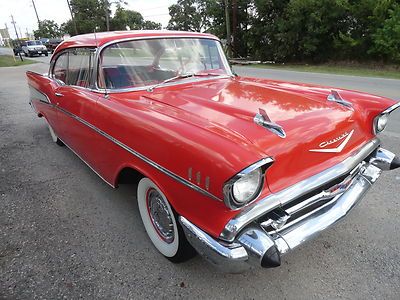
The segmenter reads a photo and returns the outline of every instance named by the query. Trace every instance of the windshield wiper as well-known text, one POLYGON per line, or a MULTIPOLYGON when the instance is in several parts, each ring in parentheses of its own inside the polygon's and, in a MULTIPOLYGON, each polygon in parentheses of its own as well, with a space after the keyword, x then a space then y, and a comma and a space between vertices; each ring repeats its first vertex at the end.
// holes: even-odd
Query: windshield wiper
POLYGON ((188 73, 180 74, 178 75, 167 79, 154 85, 149 87, 147 90, 147 91, 151 92, 156 88, 163 85, 164 84, 178 79, 182 79, 192 77, 212 76, 222 76, 226 75, 227 76, 231 76, 227 74, 214 73, 208 72, 210 73, 206 73, 200 72, 202 73, 188 73))
POLYGON ((194 73, 193 76, 230 76, 227 74, 216 73, 208 72, 200 72, 198 73, 194 73))
POLYGON ((147 91, 151 92, 156 88, 164 84, 178 79, 182 79, 192 77, 196 75, 193 73, 186 73, 184 74, 180 74, 176 76, 169 78, 158 83, 154 85, 149 87, 147 90, 147 91))

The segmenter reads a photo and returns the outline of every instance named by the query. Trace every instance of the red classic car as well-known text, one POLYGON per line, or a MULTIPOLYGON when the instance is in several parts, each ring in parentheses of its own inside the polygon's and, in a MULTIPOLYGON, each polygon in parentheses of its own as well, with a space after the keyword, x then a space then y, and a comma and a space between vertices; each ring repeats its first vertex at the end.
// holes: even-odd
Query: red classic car
POLYGON ((217 37, 209 34, 165 31, 128 31, 79 35, 61 43, 53 54, 48 75, 27 72, 31 105, 38 116, 46 120, 53 140, 60 145, 66 145, 112 187, 125 183, 137 184, 137 201, 144 226, 155 248, 171 261, 183 261, 194 255, 194 249, 212 263, 228 271, 239 271, 252 264, 264 267, 279 267, 283 255, 332 225, 346 215, 374 184, 383 170, 399 168, 400 159, 382 147, 377 135, 384 130, 390 114, 400 103, 385 98, 347 90, 271 80, 241 77, 232 72, 217 37))

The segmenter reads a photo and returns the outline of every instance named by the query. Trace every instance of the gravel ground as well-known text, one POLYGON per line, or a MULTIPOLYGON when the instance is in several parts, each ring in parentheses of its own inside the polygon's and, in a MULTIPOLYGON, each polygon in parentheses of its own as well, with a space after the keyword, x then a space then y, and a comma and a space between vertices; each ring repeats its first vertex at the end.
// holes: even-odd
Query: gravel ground
MULTIPOLYGON (((27 66, 0 69, 0 298, 13 299, 142 298, 180 298, 209 299, 213 298, 254 299, 276 298, 281 299, 400 299, 400 199, 399 195, 400 171, 383 174, 379 181, 349 217, 337 226, 325 232, 318 238, 285 257, 281 267, 274 269, 255 269, 243 274, 222 274, 198 257, 186 263, 176 265, 171 263, 156 252, 147 237, 140 220, 135 199, 135 187, 123 186, 116 190, 108 186, 69 150, 54 144, 43 121, 35 117, 28 104, 28 90, 25 82, 24 71, 28 69, 46 73, 46 63, 27 66)), ((387 134, 381 135, 386 147, 400 154, 400 139, 399 128, 393 128, 387 134)), ((247 68, 240 71, 252 72, 247 68)))

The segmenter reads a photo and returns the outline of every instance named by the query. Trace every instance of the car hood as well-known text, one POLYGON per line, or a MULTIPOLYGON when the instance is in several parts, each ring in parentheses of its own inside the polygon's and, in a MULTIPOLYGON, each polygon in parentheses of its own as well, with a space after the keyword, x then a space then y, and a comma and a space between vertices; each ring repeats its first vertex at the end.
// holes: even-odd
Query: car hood
POLYGON ((234 79, 228 79, 196 82, 195 84, 186 84, 165 88, 156 89, 146 97, 181 110, 194 116, 194 120, 200 118, 213 124, 217 124, 252 143, 267 156, 272 156, 275 162, 268 172, 267 177, 271 191, 277 191, 286 187, 289 182, 294 183, 313 175, 333 165, 338 163, 372 137, 370 128, 354 110, 335 102, 327 101, 327 96, 332 89, 313 86, 274 81, 269 81, 238 77, 234 79), (268 130, 254 123, 254 117, 260 108, 264 110, 272 121, 282 126, 286 134, 286 138, 282 138, 268 130), (328 149, 327 152, 320 151, 328 149))

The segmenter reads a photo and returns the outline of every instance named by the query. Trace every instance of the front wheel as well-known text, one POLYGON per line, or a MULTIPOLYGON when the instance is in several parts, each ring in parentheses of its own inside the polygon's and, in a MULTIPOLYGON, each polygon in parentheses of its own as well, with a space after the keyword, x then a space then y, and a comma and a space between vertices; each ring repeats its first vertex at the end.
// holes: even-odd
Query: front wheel
POLYGON ((144 178, 140 180, 138 187, 137 196, 139 210, 145 229, 150 239, 159 252, 172 262, 177 263, 185 261, 195 256, 196 252, 188 242, 181 227, 181 226, 177 220, 177 215, 169 203, 166 197, 156 185, 155 183, 148 178, 144 178))

